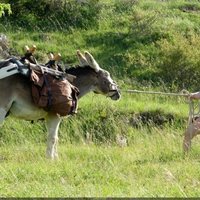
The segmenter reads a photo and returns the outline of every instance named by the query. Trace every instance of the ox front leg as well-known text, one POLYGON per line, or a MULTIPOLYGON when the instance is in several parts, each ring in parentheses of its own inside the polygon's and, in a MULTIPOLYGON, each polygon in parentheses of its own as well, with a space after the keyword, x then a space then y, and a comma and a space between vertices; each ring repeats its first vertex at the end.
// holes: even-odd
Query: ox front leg
POLYGON ((59 116, 51 114, 50 116, 49 114, 46 120, 46 124, 48 133, 47 144, 47 148, 46 155, 47 153, 47 158, 53 159, 58 158, 57 148, 58 140, 58 131, 61 119, 59 116))
POLYGON ((4 108, 0 108, 0 124, 2 124, 6 116, 7 112, 4 108))

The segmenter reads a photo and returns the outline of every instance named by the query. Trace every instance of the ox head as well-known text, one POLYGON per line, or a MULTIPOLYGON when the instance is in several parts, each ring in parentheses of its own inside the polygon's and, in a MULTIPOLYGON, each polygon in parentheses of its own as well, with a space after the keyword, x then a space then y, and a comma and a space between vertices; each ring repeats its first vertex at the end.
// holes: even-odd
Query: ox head
POLYGON ((94 80, 94 84, 93 91, 98 94, 102 94, 106 96, 111 98, 112 100, 116 100, 120 99, 121 96, 120 91, 115 81, 113 81, 111 77, 109 72, 101 68, 94 58, 93 57, 89 52, 85 51, 84 56, 78 49, 77 54, 77 56, 79 60, 80 64, 80 66, 85 67, 83 66, 88 66, 94 70, 95 74, 94 80))

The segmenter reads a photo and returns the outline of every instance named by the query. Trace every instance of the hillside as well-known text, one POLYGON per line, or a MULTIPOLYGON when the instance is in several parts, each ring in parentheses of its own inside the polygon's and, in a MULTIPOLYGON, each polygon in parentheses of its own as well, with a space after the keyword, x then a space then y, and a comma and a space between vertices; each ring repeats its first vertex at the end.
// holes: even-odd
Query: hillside
POLYGON ((108 70, 121 89, 122 97, 119 101, 112 101, 104 96, 91 93, 80 99, 77 114, 68 118, 64 117, 60 126, 58 151, 60 156, 59 160, 52 162, 45 158, 45 151, 47 138, 45 125, 43 121, 32 122, 8 117, 1 126, 0 131, 0 197, 128 197, 199 197, 200 190, 199 155, 200 149, 198 136, 193 139, 191 152, 184 156, 182 148, 183 134, 188 120, 188 100, 182 97, 142 94, 128 94, 125 89, 136 89, 178 93, 183 89, 190 91, 198 91, 200 79, 200 16, 200 2, 196 0, 63 0, 58 4, 56 0, 3 0, 2 2, 11 4, 12 15, 7 13, 0 20, 0 32, 8 36, 11 55, 20 56, 24 54, 24 45, 30 45, 34 44, 37 46, 36 57, 42 64, 48 60, 47 53, 52 52, 60 52, 62 56, 61 65, 66 68, 78 64, 76 56, 76 49, 87 50, 92 53, 102 68, 108 70))
POLYGON ((158 85, 163 82, 173 89, 198 89, 199 75, 199 33, 200 21, 199 17, 200 5, 198 0, 189 1, 187 0, 162 1, 150 0, 115 0, 93 1, 89 0, 84 3, 79 3, 74 0, 62 7, 57 6, 53 11, 55 4, 51 4, 44 0, 38 6, 36 1, 17 1, 5 0, 3 1, 11 3, 13 13, 9 16, 3 17, 0 26, 0 32, 6 33, 9 36, 13 53, 22 54, 22 49, 25 44, 36 44, 38 47, 37 57, 42 61, 46 60, 46 52, 61 52, 64 63, 72 64, 76 63, 75 53, 76 49, 87 49, 93 53, 102 66, 109 70, 120 79, 134 81, 144 84, 149 84, 158 85))

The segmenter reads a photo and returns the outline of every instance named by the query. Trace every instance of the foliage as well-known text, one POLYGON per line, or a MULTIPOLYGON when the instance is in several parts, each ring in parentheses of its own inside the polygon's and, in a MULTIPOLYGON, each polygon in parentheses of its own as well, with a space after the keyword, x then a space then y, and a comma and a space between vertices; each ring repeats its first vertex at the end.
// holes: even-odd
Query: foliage
POLYGON ((159 56, 160 62, 158 62, 158 71, 159 69, 158 75, 167 83, 172 83, 176 85, 180 88, 187 88, 185 89, 192 88, 198 91, 199 87, 198 84, 200 81, 200 60, 199 56, 200 52, 200 36, 196 34, 192 34, 192 35, 183 36, 179 35, 174 35, 173 40, 171 41, 163 40, 158 43, 158 46, 161 50, 159 56))
POLYGON ((126 13, 130 13, 134 7, 138 4, 138 0, 122 0, 124 1, 117 0, 116 2, 115 0, 114 8, 114 12, 122 14, 126 13))
POLYGON ((64 0, 60 1, 54 0, 43 0, 39 1, 35 0, 6 0, 7 3, 10 3, 12 10, 12 15, 5 19, 7 24, 9 21, 11 28, 13 25, 28 30, 41 30, 45 31, 52 30, 50 31, 57 30, 68 30, 72 28, 82 28, 86 29, 92 26, 98 25, 97 21, 99 17, 99 15, 101 8, 98 0, 88 0, 84 1, 68 0, 70 1, 64 0))
POLYGON ((76 62, 74 54, 77 48, 90 50, 95 56, 102 66, 120 79, 129 79, 136 80, 141 83, 158 85, 163 82, 170 87, 175 87, 181 89, 185 88, 190 90, 194 90, 198 89, 199 75, 198 41, 200 33, 199 6, 199 2, 195 0, 189 2, 185 0, 177 1, 156 1, 152 0, 146 1, 129 0, 117 1, 101 1, 95 0, 77 1, 73 0, 67 1, 63 0, 58 4, 56 0, 48 1, 44 0, 40 1, 34 1, 26 0, 20 1, 4 0, 13 5, 13 13, 10 17, 6 17, 2 25, 2 30, 14 30, 14 33, 8 31, 10 34, 11 46, 14 46, 14 52, 21 53, 22 46, 28 42, 37 44, 40 49, 36 55, 43 63, 47 52, 52 51, 60 51, 63 56, 63 62, 73 64, 76 62), (32 33, 23 30, 39 30, 32 33), (40 32, 43 30, 48 30, 51 32, 40 32), (59 33, 57 30, 63 30, 59 33))
POLYGON ((6 12, 7 12, 10 16, 11 12, 10 4, 0 3, 0 17, 4 16, 6 12))

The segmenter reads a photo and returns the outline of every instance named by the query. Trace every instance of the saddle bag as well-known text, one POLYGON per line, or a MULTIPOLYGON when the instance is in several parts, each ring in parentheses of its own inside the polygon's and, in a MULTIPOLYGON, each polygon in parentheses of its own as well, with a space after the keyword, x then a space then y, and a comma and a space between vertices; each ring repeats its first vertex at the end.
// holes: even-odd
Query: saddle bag
POLYGON ((37 106, 42 108, 47 111, 59 114, 61 116, 65 116, 69 114, 72 114, 77 113, 77 97, 79 93, 79 91, 76 87, 69 83, 69 81, 65 79, 60 79, 47 73, 40 73, 33 70, 31 70, 30 79, 32 84, 31 85, 31 89, 32 97, 34 102, 37 106))

